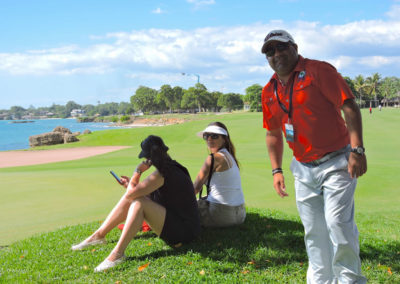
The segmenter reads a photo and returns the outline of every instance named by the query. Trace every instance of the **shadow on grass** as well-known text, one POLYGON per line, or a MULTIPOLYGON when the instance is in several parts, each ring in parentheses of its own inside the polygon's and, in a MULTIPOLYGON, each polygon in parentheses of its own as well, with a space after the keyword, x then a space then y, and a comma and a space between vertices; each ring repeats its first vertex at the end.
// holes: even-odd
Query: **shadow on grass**
MULTIPOLYGON (((300 221, 283 219, 268 216, 254 212, 248 212, 245 223, 241 225, 227 228, 204 228, 200 237, 191 243, 169 250, 158 251, 139 256, 128 257, 128 260, 145 260, 149 258, 153 258, 182 255, 192 251, 201 254, 202 257, 211 259, 215 261, 220 261, 236 263, 243 263, 254 262, 257 264, 256 268, 261 269, 266 267, 296 264, 302 265, 308 261, 304 245, 304 234, 303 227, 300 221)), ((363 262, 367 262, 376 266, 380 266, 384 269, 389 266, 392 272, 400 273, 400 243, 393 241, 388 243, 368 236, 361 236, 362 242, 360 256, 363 262)), ((146 238, 147 234, 140 236, 146 238)))
MULTIPOLYGON (((191 243, 172 249, 167 246, 151 232, 139 234, 136 238, 141 239, 131 249, 127 264, 115 269, 119 273, 124 277, 128 275, 140 276, 142 280, 155 279, 166 274, 166 270, 177 268, 176 275, 184 275, 189 278, 193 276, 194 281, 204 279, 195 277, 201 269, 214 272, 208 276, 234 282, 248 278, 248 283, 266 278, 286 283, 301 283, 305 279, 307 258, 303 240, 303 227, 298 218, 267 210, 249 209, 245 223, 239 226, 220 229, 204 229, 200 237, 191 243), (155 264, 149 275, 137 272, 137 266, 151 262, 155 264), (192 266, 187 264, 193 260, 192 266), (247 274, 247 271, 256 272, 247 274), (161 259, 156 263, 155 259, 161 259)), ((38 282, 58 282, 62 279, 73 281, 79 278, 83 282, 100 282, 100 278, 107 274, 91 277, 91 269, 107 256, 114 244, 102 247, 91 248, 78 253, 70 251, 72 239, 80 240, 98 227, 99 221, 88 224, 63 228, 54 232, 45 233, 16 243, 0 250, 0 272, 3 278, 0 283, 24 283, 30 280, 38 282)), ((396 240, 385 241, 381 235, 376 236, 366 234, 361 236, 361 254, 364 274, 374 283, 399 283, 400 261, 400 242, 396 240)), ((112 243, 117 241, 120 235, 119 230, 114 230, 107 240, 112 243)), ((110 275, 107 282, 116 282, 110 275)), ((183 279, 178 277, 176 282, 183 279)))
POLYGON ((253 262, 257 263, 257 268, 263 268, 267 266, 279 266, 283 264, 294 263, 304 263, 307 259, 303 239, 303 228, 300 222, 273 218, 248 211, 245 223, 241 225, 227 228, 204 228, 200 237, 194 241, 181 247, 165 251, 158 251, 135 257, 128 257, 128 260, 144 260, 150 258, 154 258, 186 254, 190 251, 200 253, 202 257, 211 259, 215 261, 220 261, 236 263, 244 263, 253 262))
POLYGON ((377 242, 375 239, 371 239, 366 243, 362 244, 361 249, 360 255, 362 262, 367 261, 381 267, 382 270, 387 270, 390 266, 392 273, 400 274, 400 243, 394 241, 387 243, 385 241, 381 241, 377 242))

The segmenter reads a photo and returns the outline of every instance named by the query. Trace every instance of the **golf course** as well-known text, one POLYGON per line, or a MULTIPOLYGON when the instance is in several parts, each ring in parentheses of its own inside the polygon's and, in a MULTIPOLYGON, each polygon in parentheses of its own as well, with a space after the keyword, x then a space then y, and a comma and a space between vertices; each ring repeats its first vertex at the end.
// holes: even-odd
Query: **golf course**
MULTIPOLYGON (((198 114, 196 118, 180 124, 171 125, 107 130, 79 136, 80 142, 41 148, 50 149, 73 147, 106 146, 130 146, 121 150, 77 160, 27 166, 0 168, 0 283, 51 282, 89 283, 151 283, 158 282, 173 283, 196 282, 219 283, 305 283, 307 260, 303 239, 303 229, 296 210, 293 180, 289 167, 292 157, 291 150, 285 145, 283 167, 288 197, 281 199, 273 189, 271 169, 265 143, 265 131, 262 127, 262 113, 235 112, 223 114, 198 114), (239 161, 248 217, 244 224, 233 228, 204 230, 200 238, 192 243, 176 248, 171 248, 149 231, 140 233, 130 244, 126 252, 128 259, 124 264, 104 273, 93 273, 93 269, 107 256, 119 238, 120 231, 116 228, 107 236, 108 244, 77 252, 70 250, 71 245, 80 241, 96 229, 125 191, 108 172, 112 170, 119 175, 130 176, 139 162, 138 156, 141 141, 149 134, 161 136, 170 149, 170 156, 187 167, 194 180, 208 153, 205 142, 195 134, 213 121, 221 121, 228 127, 239 161)), ((400 283, 400 149, 400 109, 384 108, 371 114, 366 110, 362 110, 364 137, 368 166, 368 172, 359 179, 355 195, 355 217, 359 230, 363 273, 371 283, 400 283)))

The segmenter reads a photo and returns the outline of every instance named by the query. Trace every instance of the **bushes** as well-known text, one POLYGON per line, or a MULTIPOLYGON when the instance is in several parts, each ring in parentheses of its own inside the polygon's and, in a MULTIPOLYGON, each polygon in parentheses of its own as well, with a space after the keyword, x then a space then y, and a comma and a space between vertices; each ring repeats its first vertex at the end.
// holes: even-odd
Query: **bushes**
POLYGON ((130 121, 131 117, 128 115, 124 115, 120 117, 120 122, 122 122, 122 123, 130 121))
POLYGON ((83 122, 81 123, 88 122, 107 122, 118 123, 118 122, 122 123, 126 123, 131 121, 131 116, 129 115, 124 115, 122 116, 109 116, 87 117, 78 117, 76 118, 78 122, 83 122))

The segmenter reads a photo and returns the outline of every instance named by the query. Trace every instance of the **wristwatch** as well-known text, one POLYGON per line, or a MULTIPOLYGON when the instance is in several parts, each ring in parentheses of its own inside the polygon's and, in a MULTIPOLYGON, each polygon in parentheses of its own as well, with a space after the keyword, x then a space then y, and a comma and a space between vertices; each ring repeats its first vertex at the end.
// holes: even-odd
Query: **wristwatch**
POLYGON ((359 155, 364 155, 365 153, 365 148, 361 146, 357 146, 357 147, 351 149, 351 152, 353 152, 359 155))

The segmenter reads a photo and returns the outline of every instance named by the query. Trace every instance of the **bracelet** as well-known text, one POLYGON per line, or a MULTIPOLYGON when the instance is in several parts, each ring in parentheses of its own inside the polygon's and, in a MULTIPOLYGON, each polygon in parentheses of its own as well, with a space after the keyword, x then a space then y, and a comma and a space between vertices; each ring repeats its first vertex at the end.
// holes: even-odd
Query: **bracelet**
POLYGON ((282 168, 276 168, 272 170, 272 175, 274 175, 278 173, 283 173, 283 172, 282 168))

